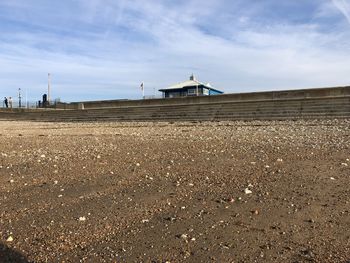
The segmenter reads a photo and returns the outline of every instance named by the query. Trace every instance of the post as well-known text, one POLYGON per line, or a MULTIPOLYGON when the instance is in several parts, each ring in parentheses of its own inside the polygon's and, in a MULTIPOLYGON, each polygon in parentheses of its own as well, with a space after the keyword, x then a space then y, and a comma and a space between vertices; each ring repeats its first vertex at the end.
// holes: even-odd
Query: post
POLYGON ((51 83, 50 73, 48 73, 48 94, 47 94, 48 96, 47 100, 49 105, 50 103, 50 97, 51 99, 50 94, 51 85, 50 81, 51 83))
POLYGON ((145 95, 144 90, 144 82, 142 82, 141 85, 142 94, 142 98, 143 100, 145 96, 144 93, 145 95))
POLYGON ((23 107, 21 105, 21 88, 19 88, 18 91, 19 107, 19 108, 23 107))
POLYGON ((25 102, 26 108, 29 108, 29 105, 27 95, 27 88, 25 91, 25 102))

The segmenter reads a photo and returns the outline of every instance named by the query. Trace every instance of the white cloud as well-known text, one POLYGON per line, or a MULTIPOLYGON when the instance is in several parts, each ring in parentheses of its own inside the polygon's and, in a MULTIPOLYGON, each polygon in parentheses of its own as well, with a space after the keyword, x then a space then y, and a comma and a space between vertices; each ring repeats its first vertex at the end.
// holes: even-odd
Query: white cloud
POLYGON ((176 3, 168 1, 116 1, 82 0, 71 6, 67 4, 71 1, 62 1, 63 5, 58 5, 53 19, 44 15, 44 18, 37 15, 42 12, 49 14, 53 11, 49 5, 37 6, 46 1, 36 1, 37 5, 31 7, 34 15, 25 14, 29 7, 18 4, 10 7, 20 15, 13 17, 19 24, 26 23, 27 28, 19 27, 15 33, 1 25, 0 48, 0 91, 6 95, 13 95, 19 87, 28 89, 32 99, 38 99, 46 90, 47 73, 52 72, 53 96, 65 100, 123 98, 136 98, 141 96, 139 85, 144 80, 147 93, 185 79, 193 72, 204 82, 209 82, 214 86, 229 92, 342 85, 349 84, 347 69, 350 67, 349 38, 346 33, 337 31, 323 33, 318 22, 255 24, 254 17, 260 9, 246 4, 242 7, 243 1, 204 1, 176 1, 176 3), (252 8, 239 17, 240 8, 252 8), (215 25, 213 29, 208 28, 208 22, 215 25))
POLYGON ((333 3, 345 17, 350 24, 350 1, 348 0, 332 0, 333 3))

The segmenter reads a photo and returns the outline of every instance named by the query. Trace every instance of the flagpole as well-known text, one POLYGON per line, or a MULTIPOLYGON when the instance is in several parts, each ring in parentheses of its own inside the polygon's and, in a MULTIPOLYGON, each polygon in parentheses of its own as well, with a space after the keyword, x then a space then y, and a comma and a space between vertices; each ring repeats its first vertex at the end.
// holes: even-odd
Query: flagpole
POLYGON ((145 95, 144 90, 144 82, 141 83, 142 94, 142 98, 143 100, 145 96, 144 93, 145 95))
POLYGON ((47 96, 48 104, 50 104, 51 96, 50 92, 51 94, 51 81, 50 76, 51 78, 50 73, 48 73, 48 92, 47 96))
POLYGON ((26 87, 25 94, 25 98, 26 108, 29 108, 28 105, 27 90, 27 89, 26 87))

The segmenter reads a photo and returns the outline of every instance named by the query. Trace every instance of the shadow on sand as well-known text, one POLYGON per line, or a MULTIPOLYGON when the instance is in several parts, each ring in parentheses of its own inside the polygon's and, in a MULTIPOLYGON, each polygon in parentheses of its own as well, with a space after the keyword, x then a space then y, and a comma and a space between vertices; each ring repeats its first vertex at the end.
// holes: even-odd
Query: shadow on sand
POLYGON ((8 247, 7 245, 0 242, 0 262, 3 263, 29 263, 29 262, 25 256, 19 252, 13 249, 8 247))

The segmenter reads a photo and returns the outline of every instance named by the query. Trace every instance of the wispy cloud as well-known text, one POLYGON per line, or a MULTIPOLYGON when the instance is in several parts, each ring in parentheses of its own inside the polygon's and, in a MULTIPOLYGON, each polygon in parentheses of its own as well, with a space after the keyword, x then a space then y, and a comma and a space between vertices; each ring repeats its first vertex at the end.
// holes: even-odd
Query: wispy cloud
POLYGON ((350 1, 348 0, 332 0, 332 1, 334 4, 345 17, 350 24, 350 1))

